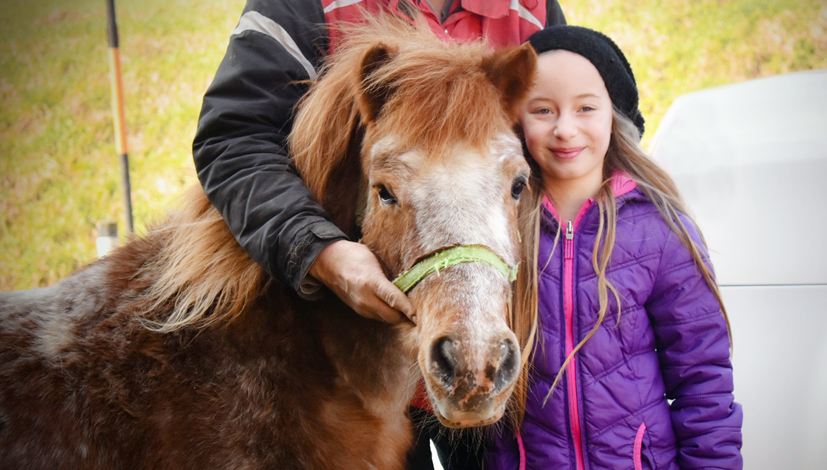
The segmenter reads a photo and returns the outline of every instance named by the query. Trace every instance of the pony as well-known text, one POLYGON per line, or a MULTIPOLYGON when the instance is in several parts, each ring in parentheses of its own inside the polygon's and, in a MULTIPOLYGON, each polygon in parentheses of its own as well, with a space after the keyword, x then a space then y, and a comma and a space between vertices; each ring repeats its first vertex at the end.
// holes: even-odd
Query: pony
POLYGON ((536 56, 528 45, 494 52, 482 43, 446 45, 425 28, 398 20, 376 20, 355 30, 330 59, 298 109, 290 142, 293 161, 313 194, 340 228, 372 249, 392 277, 404 278, 417 321, 391 325, 360 317, 333 295, 311 303, 267 275, 242 249, 200 187, 189 191, 182 207, 153 229, 50 287, 0 295, 0 463, 3 468, 201 469, 210 468, 403 469, 413 430, 405 411, 422 379, 437 418, 448 427, 482 426, 502 418, 524 361, 510 324, 511 281, 518 262, 517 202, 530 174, 514 129, 517 111, 532 78, 536 56))

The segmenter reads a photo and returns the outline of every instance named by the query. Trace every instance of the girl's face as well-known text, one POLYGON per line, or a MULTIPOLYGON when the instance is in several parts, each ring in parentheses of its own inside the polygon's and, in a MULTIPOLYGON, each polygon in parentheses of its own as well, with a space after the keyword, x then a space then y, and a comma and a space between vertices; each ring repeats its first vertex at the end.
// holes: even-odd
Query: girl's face
POLYGON ((520 121, 529 151, 540 167, 547 187, 592 189, 595 193, 602 182, 602 171, 603 163, 610 141, 613 116, 611 100, 601 76, 592 63, 582 56, 565 50, 556 50, 539 54, 536 81, 520 116, 520 121))

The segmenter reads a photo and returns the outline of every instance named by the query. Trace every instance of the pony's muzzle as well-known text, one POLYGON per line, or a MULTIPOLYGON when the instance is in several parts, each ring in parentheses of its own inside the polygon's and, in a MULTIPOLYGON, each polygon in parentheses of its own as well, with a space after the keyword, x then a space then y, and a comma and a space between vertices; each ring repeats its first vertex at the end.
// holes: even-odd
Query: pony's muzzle
POLYGON ((447 426, 456 427, 481 426, 497 421, 501 416, 510 391, 519 374, 520 354, 512 332, 497 340, 489 342, 483 347, 474 347, 450 336, 443 336, 434 341, 430 348, 427 372, 430 377, 431 390, 436 402, 434 408, 439 419, 447 426))

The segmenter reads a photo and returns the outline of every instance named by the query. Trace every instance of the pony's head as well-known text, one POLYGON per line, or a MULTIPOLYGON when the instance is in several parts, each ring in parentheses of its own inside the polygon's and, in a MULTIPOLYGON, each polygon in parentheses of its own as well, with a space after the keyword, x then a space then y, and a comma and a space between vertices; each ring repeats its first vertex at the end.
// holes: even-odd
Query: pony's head
POLYGON ((517 109, 531 81, 536 57, 529 45, 494 52, 482 44, 446 44, 437 39, 425 28, 385 19, 351 33, 302 103, 290 140, 296 165, 316 197, 341 229, 356 237, 363 209, 362 240, 380 259, 392 279, 415 267, 424 271, 407 291, 416 314, 416 326, 406 325, 405 340, 415 351, 437 417, 448 427, 482 426, 500 419, 520 371, 521 359, 517 338, 510 328, 511 276, 520 261, 517 224, 518 198, 528 182, 529 170, 514 130, 517 109), (469 247, 447 252, 442 250, 457 246, 469 247))

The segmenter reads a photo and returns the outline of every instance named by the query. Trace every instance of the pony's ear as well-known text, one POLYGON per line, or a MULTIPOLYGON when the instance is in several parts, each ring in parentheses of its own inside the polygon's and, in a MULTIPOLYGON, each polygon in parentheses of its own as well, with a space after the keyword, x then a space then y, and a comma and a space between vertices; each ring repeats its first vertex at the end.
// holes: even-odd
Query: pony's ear
POLYGON ((387 83, 383 82, 372 75, 381 67, 393 59, 397 51, 381 43, 374 46, 367 51, 362 61, 360 78, 361 88, 361 95, 359 101, 359 106, 363 123, 368 123, 375 120, 384 105, 387 101, 392 91, 391 86, 387 83))
POLYGON ((516 121, 522 101, 526 98, 528 91, 532 85, 536 68, 536 52, 528 42, 518 47, 494 51, 484 57, 481 66, 492 83, 501 93, 503 106, 509 116, 516 121))

